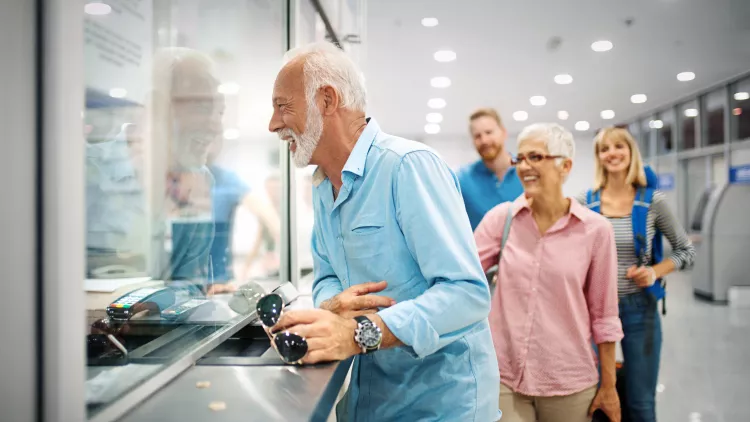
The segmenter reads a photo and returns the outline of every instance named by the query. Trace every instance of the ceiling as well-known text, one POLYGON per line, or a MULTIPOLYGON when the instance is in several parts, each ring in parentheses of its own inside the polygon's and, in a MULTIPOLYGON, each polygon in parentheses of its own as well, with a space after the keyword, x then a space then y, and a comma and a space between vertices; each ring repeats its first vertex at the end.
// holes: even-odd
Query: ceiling
POLYGON ((742 73, 750 70, 750 0, 463 0, 369 0, 367 13, 366 54, 363 63, 370 102, 369 111, 387 132, 420 140, 467 139, 467 117, 476 107, 493 106, 501 113, 509 133, 516 133, 526 124, 542 121, 557 121, 557 110, 566 110, 571 117, 562 124, 572 130, 576 121, 585 120, 594 128, 625 122, 742 73), (426 113, 438 111, 445 117, 438 135, 425 135, 426 113), (456 51, 457 59, 450 63, 437 63, 432 54, 441 48, 456 51), (615 46, 609 52, 597 53, 590 48, 593 41, 610 40, 615 46), (448 76, 453 85, 443 89, 431 88, 430 77, 448 76), (433 97, 445 98, 448 106, 442 110, 430 110, 426 102, 433 97), (575 79, 571 85, 557 85, 552 78, 558 73, 568 73, 575 79), (548 104, 541 107, 531 106, 529 98, 535 95, 545 95, 548 104), (525 122, 515 122, 510 115, 517 110, 527 111, 530 118, 525 122), (679 82, 675 75, 685 71, 695 72, 696 78, 689 82, 679 82), (631 104, 630 96, 639 93, 649 96, 646 104, 631 104), (437 17, 440 25, 429 28, 421 26, 424 17, 437 17), (600 111, 609 109, 616 111, 615 120, 601 120, 600 111), (562 40, 557 49, 551 50, 547 46, 554 36, 562 40))

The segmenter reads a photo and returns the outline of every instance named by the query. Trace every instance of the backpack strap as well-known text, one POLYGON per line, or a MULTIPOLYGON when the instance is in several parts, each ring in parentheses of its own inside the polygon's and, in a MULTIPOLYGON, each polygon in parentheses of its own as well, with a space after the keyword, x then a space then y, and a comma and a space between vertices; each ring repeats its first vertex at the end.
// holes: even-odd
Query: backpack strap
POLYGON ((600 209, 601 207, 601 191, 599 190, 594 191, 590 189, 586 191, 586 206, 593 211, 597 213, 601 213, 600 209))
MULTIPOLYGON (((632 224, 633 228, 635 252, 638 259, 638 265, 652 265, 661 261, 663 253, 662 233, 656 229, 654 238, 651 241, 651 259, 647 262, 645 261, 648 247, 647 236, 647 222, 648 214, 653 198, 655 190, 652 188, 644 188, 642 187, 637 190, 632 212, 632 224)), ((664 299, 666 294, 663 279, 657 279, 653 285, 645 289, 648 293, 652 294, 657 301, 664 299)), ((664 303, 662 303, 662 313, 666 315, 666 308, 664 303)))

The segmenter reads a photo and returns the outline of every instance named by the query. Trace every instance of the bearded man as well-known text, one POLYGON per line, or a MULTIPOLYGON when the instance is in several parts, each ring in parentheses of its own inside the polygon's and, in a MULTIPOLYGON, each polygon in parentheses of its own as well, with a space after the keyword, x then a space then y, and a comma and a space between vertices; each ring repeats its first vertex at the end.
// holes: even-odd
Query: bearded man
POLYGON ((348 392, 337 407, 337 421, 498 421, 499 373, 487 319, 490 306, 490 294, 461 197, 458 179, 441 158, 426 145, 384 133, 374 119, 366 117, 366 93, 362 74, 345 53, 329 43, 317 43, 291 52, 291 58, 278 74, 273 93, 274 113, 268 128, 288 143, 296 166, 318 165, 313 177, 314 226, 312 240, 314 276, 313 299, 317 309, 286 311, 270 332, 289 331, 305 338, 309 348, 301 363, 344 360, 355 355, 348 392))
POLYGON ((470 132, 476 149, 482 159, 459 170, 458 174, 464 202, 473 231, 475 230, 486 213, 500 203, 514 200, 523 193, 523 189, 515 169, 512 165, 512 157, 505 147, 507 132, 498 113, 492 108, 482 108, 472 113, 469 120, 470 132))

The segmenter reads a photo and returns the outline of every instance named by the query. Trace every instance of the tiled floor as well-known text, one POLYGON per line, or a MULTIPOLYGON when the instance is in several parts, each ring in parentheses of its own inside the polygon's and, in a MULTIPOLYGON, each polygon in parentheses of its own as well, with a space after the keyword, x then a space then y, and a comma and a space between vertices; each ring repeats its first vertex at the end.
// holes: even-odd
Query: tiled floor
POLYGON ((690 273, 670 275, 668 286, 667 316, 663 319, 664 343, 662 352, 660 382, 664 389, 657 397, 658 417, 660 422, 750 422, 750 308, 738 309, 723 305, 714 305, 693 298, 690 273))

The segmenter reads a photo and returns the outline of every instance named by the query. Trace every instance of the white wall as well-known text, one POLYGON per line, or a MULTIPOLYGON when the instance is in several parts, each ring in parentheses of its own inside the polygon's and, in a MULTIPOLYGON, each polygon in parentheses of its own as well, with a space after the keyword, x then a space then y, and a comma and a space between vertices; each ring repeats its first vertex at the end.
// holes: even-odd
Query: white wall
MULTIPOLYGON (((572 172, 564 187, 564 193, 569 196, 573 196, 590 187, 593 183, 594 171, 593 140, 594 134, 587 132, 576 132, 574 135, 576 139, 576 153, 572 172)), ((451 137, 447 136, 428 138, 422 141, 426 144, 437 150, 450 167, 456 170, 464 165, 475 161, 479 158, 468 135, 451 137)), ((511 152, 516 152, 516 140, 515 135, 508 135, 507 146, 511 152)))
POLYGON ((5 421, 36 421, 39 412, 36 391, 37 324, 36 293, 35 191, 38 185, 36 180, 35 119, 34 2, 22 0, 3 0, 0 4, 0 45, 0 57, 5 59, 0 84, 0 126, 4 134, 3 152, 0 156, 0 196, 4 199, 0 210, 0 227, 5 243, 0 259, 0 275, 5 285, 5 300, 0 309, 0 338, 4 339, 0 351, 0 413, 5 421))

